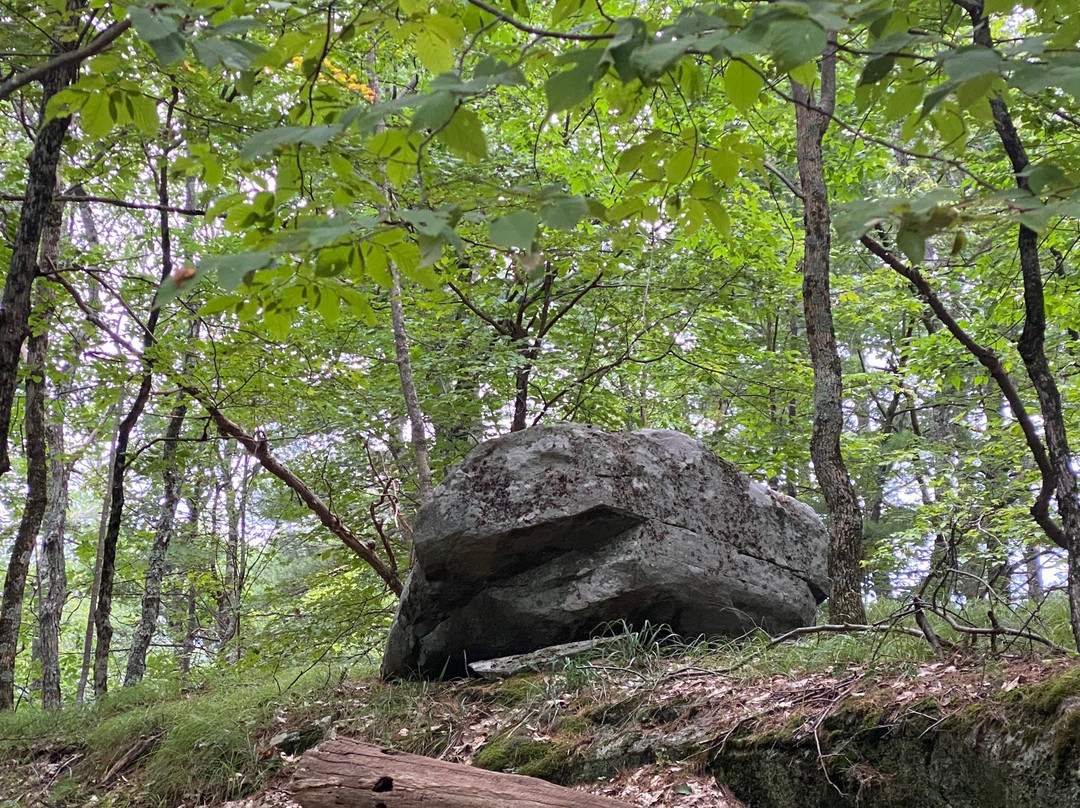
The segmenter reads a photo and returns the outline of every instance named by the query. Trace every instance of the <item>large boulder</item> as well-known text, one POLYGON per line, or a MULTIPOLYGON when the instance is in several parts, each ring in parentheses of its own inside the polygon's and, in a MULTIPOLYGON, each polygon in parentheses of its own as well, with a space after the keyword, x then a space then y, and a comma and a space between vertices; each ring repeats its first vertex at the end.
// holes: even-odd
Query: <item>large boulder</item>
POLYGON ((446 479, 419 512, 414 532, 415 562, 391 628, 382 668, 383 676, 463 675, 468 663, 584 639, 608 622, 666 624, 683 637, 739 637, 758 626, 771 633, 810 624, 827 589, 826 556, 827 534, 819 517, 807 506, 751 480, 731 464, 714 456, 700 441, 675 431, 651 430, 614 434, 589 426, 565 423, 519 431, 480 445, 446 479))

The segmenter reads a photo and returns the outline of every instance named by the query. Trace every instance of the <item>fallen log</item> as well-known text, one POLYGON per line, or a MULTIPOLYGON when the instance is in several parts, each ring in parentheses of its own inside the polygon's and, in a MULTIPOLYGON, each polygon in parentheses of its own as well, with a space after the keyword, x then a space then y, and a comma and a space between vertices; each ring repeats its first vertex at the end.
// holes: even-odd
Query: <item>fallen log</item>
POLYGON ((294 799, 304 808, 489 808, 625 808, 625 803, 559 786, 536 778, 490 771, 401 752, 347 739, 334 739, 305 752, 290 785, 294 799))

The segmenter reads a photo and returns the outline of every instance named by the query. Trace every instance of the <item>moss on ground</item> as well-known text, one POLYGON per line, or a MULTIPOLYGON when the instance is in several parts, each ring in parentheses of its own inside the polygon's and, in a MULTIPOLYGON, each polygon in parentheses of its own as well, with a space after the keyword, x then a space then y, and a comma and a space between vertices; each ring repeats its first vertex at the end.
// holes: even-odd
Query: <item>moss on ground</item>
POLYGON ((1068 698, 1080 695, 1080 668, 1075 668, 1036 684, 1021 686, 996 698, 1003 703, 1020 705, 1025 709, 1046 716, 1054 716, 1068 698))
POLYGON ((508 731, 494 736, 478 751, 473 764, 487 770, 520 774, 558 782, 564 771, 575 747, 565 739, 534 740, 531 736, 508 731))

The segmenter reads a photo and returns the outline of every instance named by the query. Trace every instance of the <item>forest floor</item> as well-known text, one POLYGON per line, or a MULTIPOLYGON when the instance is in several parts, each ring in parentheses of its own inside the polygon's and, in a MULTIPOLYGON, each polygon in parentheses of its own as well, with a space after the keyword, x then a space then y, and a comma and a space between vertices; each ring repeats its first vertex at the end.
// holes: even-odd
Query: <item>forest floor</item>
POLYGON ((514 676, 503 681, 403 682, 389 684, 370 676, 353 678, 315 671, 295 690, 263 689, 252 703, 261 705, 256 718, 230 716, 220 701, 196 722, 202 700, 223 698, 205 688, 169 695, 130 696, 97 718, 89 710, 74 724, 38 713, 36 722, 0 724, 0 806, 220 806, 224 808, 296 808, 288 786, 301 754, 282 751, 282 737, 294 732, 314 743, 321 737, 350 737, 448 761, 537 775, 634 806, 657 808, 734 808, 743 804, 708 771, 711 754, 748 726, 756 736, 782 730, 792 737, 815 740, 827 718, 855 700, 889 721, 913 712, 943 722, 978 705, 993 705, 1057 676, 1080 691, 1080 664, 1076 659, 970 655, 935 660, 843 663, 812 671, 796 666, 769 675, 714 657, 649 654, 623 649, 623 653, 564 664, 558 671, 514 676))

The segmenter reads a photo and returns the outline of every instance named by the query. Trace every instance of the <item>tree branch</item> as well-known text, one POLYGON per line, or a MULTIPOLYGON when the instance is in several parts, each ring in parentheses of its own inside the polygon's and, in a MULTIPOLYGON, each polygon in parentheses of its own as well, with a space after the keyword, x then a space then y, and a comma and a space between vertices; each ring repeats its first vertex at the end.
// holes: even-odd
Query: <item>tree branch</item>
POLYGON ((60 54, 41 64, 17 74, 0 85, 0 102, 5 99, 18 89, 37 80, 55 69, 73 63, 77 63, 104 50, 132 26, 130 17, 110 25, 91 41, 77 49, 60 54))
MULTIPOLYGON (((206 211, 202 209, 172 206, 153 203, 140 203, 107 197, 66 194, 53 197, 56 202, 80 202, 98 203, 127 209, 175 213, 179 215, 196 216, 205 215, 206 211)), ((7 193, 0 193, 0 201, 20 202, 24 201, 24 196, 7 193)))
POLYGON ((270 473, 286 484, 318 517, 320 522, 373 569, 396 595, 400 596, 403 588, 401 580, 390 566, 380 558, 371 546, 358 538, 311 488, 272 455, 265 438, 248 435, 241 427, 226 416, 215 406, 206 400, 206 396, 196 388, 184 385, 183 390, 200 403, 207 411, 223 436, 235 439, 270 473))
POLYGON ((1048 538, 1063 549, 1068 550, 1066 537, 1061 527, 1049 516, 1049 501, 1055 490, 1053 467, 1037 430, 1013 382, 996 354, 974 340, 955 320, 918 270, 904 263, 893 253, 867 234, 859 240, 863 245, 888 266, 911 283, 947 330, 986 368, 1006 399, 1024 434, 1026 442, 1040 472, 1043 483, 1037 500, 1031 507, 1031 514, 1048 538))
POLYGON ((488 13, 500 20, 507 23, 516 29, 543 38, 552 38, 561 40, 589 42, 600 41, 606 41, 614 38, 615 33, 593 34, 580 34, 557 32, 528 25, 519 21, 497 8, 481 0, 467 0, 471 5, 488 13))

